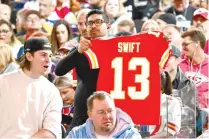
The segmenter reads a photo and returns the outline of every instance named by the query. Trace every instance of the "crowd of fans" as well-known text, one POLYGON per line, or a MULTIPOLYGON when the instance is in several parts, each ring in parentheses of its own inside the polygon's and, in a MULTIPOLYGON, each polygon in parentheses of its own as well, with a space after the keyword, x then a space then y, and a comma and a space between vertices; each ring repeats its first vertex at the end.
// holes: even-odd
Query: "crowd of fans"
MULTIPOLYGON (((208 130, 208 122, 209 106, 208 102, 209 92, 209 76, 208 72, 209 52, 208 48, 209 30, 209 19, 208 0, 1 0, 0 5, 0 116, 0 137, 56 137, 79 138, 142 138, 146 137, 159 138, 166 138, 170 137, 179 138, 191 138, 204 137, 208 138, 209 134, 205 135, 208 130), (140 125, 133 122, 130 116, 115 106, 113 99, 108 93, 100 91, 94 94, 98 70, 89 70, 89 66, 83 52, 87 51, 91 44, 90 39, 101 37, 111 37, 128 36, 153 31, 158 31, 162 32, 168 41, 171 48, 171 55, 164 69, 159 74, 161 77, 161 108, 160 112, 161 120, 161 124, 156 132, 157 125, 140 125), (49 83, 40 77, 44 76, 52 83, 49 83), (48 88, 51 95, 47 93, 42 96, 41 92, 46 93, 48 88), (16 94, 11 99, 7 100, 12 93, 16 94), (20 99, 21 91, 25 93, 22 98, 23 100, 20 99), (14 114, 8 110, 15 109, 14 114), (107 120, 101 123, 102 117, 107 120), (42 107, 38 115, 39 105, 42 107), (63 115, 59 125, 60 115, 63 115), (5 127, 2 123, 9 125, 5 127), (41 101, 33 104, 34 101, 41 101), (30 79, 25 76, 25 74, 30 77, 30 79), (28 108, 33 108, 33 110, 28 110, 28 108), (5 92, 9 94, 4 96, 5 92), (12 101, 18 101, 13 104, 12 101), (12 115, 17 118, 11 118, 12 115), (10 128, 14 128, 9 132, 10 128), (55 94, 59 92, 60 95, 55 94)), ((104 54, 109 52, 104 50, 104 54)))

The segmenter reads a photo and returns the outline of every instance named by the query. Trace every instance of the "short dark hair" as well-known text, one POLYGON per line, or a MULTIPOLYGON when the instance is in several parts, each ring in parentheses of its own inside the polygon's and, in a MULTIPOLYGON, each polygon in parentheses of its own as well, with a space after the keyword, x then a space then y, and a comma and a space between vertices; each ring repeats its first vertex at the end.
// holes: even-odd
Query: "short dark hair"
POLYGON ((94 9, 90 11, 86 16, 86 21, 88 21, 88 19, 90 16, 95 14, 102 15, 103 19, 106 23, 109 23, 109 18, 105 12, 97 9, 94 9))
POLYGON ((204 50, 206 42, 206 38, 204 34, 201 30, 196 28, 191 28, 193 29, 190 29, 182 34, 181 37, 184 38, 186 37, 190 37, 192 41, 199 41, 202 49, 204 50))

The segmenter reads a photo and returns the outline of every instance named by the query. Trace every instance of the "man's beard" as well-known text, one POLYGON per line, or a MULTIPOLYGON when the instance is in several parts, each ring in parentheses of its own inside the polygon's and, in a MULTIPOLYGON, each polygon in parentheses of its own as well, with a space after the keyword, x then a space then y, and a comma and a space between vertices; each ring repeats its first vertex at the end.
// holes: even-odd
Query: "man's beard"
POLYGON ((114 126, 112 125, 107 127, 105 126, 106 127, 102 126, 101 128, 101 131, 107 132, 111 132, 113 130, 114 126))

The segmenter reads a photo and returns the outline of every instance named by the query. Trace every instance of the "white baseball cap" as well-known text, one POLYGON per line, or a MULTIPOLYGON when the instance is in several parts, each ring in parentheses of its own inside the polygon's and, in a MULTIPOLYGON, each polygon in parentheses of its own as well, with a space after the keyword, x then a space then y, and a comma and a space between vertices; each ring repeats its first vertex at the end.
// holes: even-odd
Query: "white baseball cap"
POLYGON ((200 8, 196 10, 195 11, 193 14, 193 19, 197 16, 201 16, 206 19, 209 20, 209 11, 208 10, 203 8, 200 8))

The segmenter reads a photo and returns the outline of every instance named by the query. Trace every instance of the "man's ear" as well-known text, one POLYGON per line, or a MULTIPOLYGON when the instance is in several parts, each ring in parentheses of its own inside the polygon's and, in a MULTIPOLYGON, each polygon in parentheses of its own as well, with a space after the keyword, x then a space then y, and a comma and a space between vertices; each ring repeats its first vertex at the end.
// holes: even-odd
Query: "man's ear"
POLYGON ((88 116, 91 120, 92 114, 92 112, 91 111, 87 111, 88 116))
POLYGON ((27 52, 26 54, 26 58, 28 61, 32 61, 33 56, 32 55, 31 53, 27 52))

